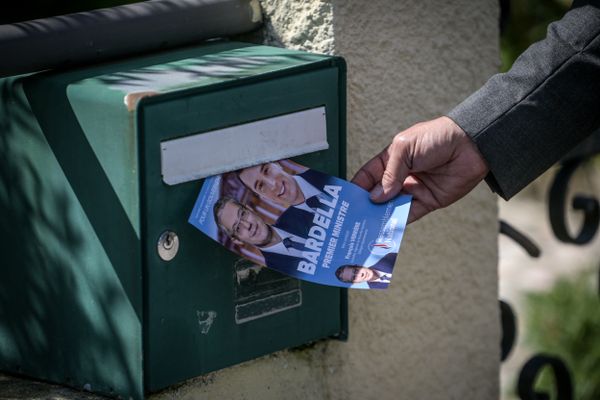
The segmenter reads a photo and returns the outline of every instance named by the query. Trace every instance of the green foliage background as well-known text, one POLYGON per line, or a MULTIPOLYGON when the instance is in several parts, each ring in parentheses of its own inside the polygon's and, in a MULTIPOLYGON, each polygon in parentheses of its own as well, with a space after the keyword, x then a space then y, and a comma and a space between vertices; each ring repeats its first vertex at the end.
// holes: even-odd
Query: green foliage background
MULTIPOLYGON (((571 373, 575 389, 575 400, 600 400, 600 299, 598 291, 598 270, 595 268, 578 274, 574 277, 560 279, 549 292, 527 294, 526 298, 527 320, 527 343, 536 353, 541 352, 559 356, 566 364, 571 373)), ((544 371, 537 387, 543 391, 552 392, 553 382, 548 371, 544 371)))

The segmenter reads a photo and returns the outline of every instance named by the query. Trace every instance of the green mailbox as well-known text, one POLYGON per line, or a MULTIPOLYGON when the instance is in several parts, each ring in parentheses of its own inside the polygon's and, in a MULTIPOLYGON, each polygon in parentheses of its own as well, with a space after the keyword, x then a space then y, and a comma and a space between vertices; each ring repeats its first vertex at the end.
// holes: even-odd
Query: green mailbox
POLYGON ((177 172, 168 169, 164 145, 174 139, 201 138, 206 131, 214 135, 228 127, 314 110, 323 110, 324 138, 307 140, 306 146, 286 146, 285 131, 277 132, 279 145, 256 148, 243 160, 239 160, 240 148, 248 147, 244 136, 219 146, 196 147, 193 153, 198 160, 211 160, 203 170, 225 171, 255 158, 257 163, 288 156, 302 164, 337 176, 345 176, 345 64, 340 58, 264 46, 229 42, 211 42, 202 46, 67 71, 54 71, 0 79, 0 147, 2 154, 0 170, 0 247, 4 253, 0 286, 0 369, 106 394, 136 399, 172 384, 272 352, 329 337, 343 337, 347 334, 346 290, 302 282, 253 265, 233 255, 186 222, 202 183, 197 163, 184 161, 177 172), (214 158, 216 148, 224 156, 214 158))

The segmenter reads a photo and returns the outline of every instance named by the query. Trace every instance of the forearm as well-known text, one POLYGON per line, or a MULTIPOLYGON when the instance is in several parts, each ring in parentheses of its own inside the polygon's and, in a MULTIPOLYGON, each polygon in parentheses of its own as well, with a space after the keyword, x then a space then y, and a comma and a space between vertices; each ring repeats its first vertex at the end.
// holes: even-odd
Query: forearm
POLYGON ((580 4, 576 2, 571 10, 561 20, 549 25, 547 38, 533 45, 517 59, 509 72, 493 76, 485 85, 448 114, 474 141, 485 159, 490 170, 487 180, 491 187, 503 197, 510 198, 543 172, 600 125, 600 8, 597 1, 580 4))

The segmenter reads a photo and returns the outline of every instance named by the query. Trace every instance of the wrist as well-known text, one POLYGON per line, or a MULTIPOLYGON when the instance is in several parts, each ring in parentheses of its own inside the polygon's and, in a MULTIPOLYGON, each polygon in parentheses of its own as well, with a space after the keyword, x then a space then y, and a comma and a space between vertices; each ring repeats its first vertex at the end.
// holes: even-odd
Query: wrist
POLYGON ((476 172, 480 175, 482 179, 489 173, 489 167, 485 158, 474 141, 453 119, 447 116, 443 116, 439 119, 443 119, 448 131, 449 135, 452 139, 452 142, 456 144, 456 148, 460 148, 461 151, 466 152, 469 156, 469 158, 473 164, 474 172, 476 172))

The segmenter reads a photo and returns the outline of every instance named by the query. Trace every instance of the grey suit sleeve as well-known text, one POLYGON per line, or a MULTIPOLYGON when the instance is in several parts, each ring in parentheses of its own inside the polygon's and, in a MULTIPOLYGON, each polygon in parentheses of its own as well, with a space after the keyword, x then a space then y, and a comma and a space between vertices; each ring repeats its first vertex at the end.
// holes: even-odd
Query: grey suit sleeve
POLYGON ((527 49, 516 61, 507 73, 495 75, 480 89, 455 108, 448 114, 474 141, 488 163, 491 172, 486 179, 491 188, 505 199, 510 198, 547 169, 600 125, 600 1, 575 2, 562 19, 549 25, 546 38, 527 49))

